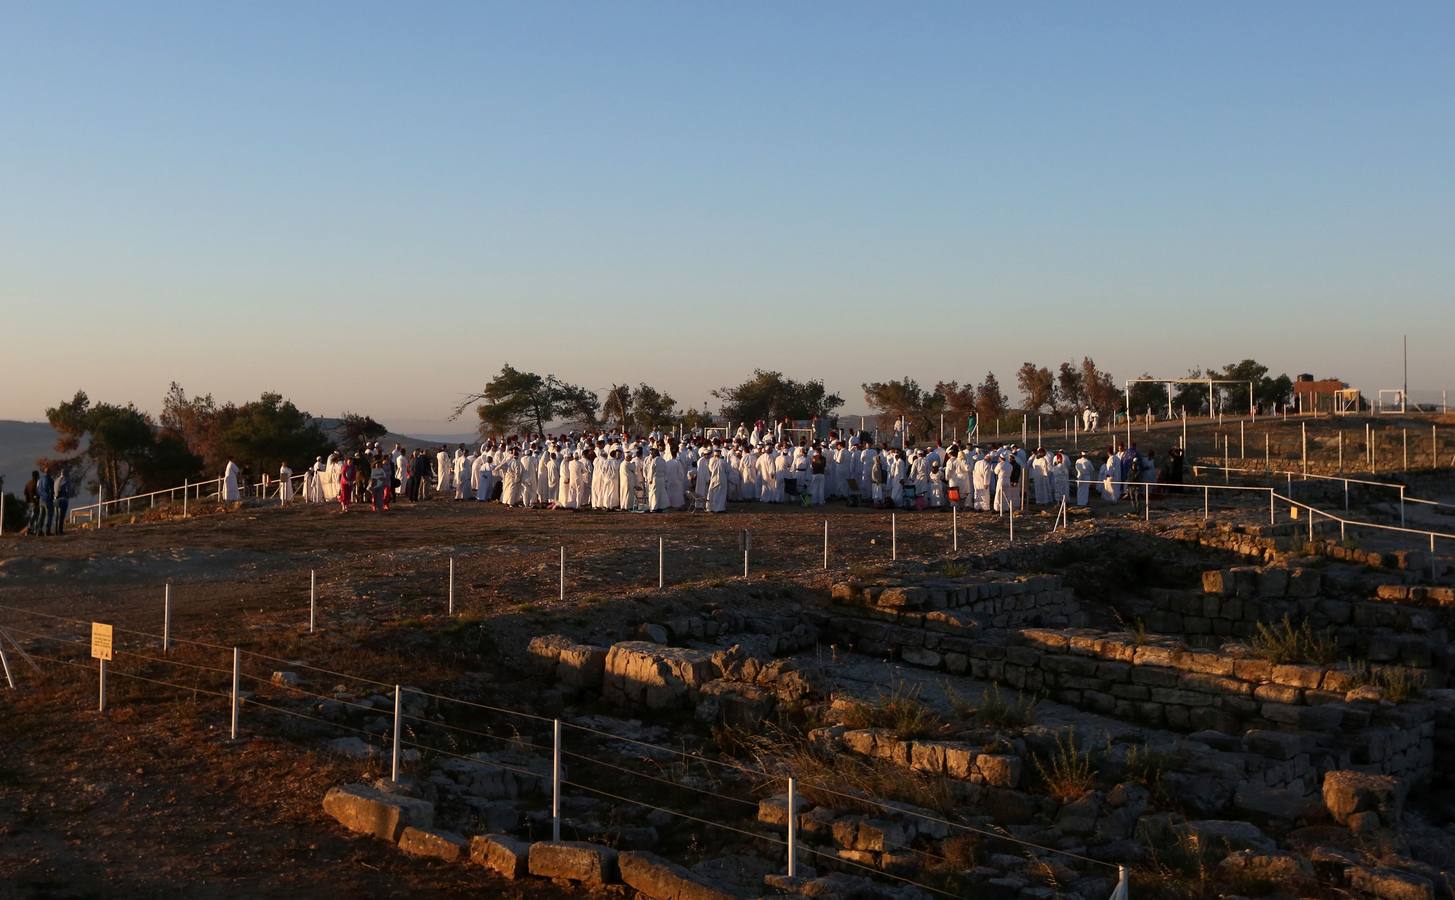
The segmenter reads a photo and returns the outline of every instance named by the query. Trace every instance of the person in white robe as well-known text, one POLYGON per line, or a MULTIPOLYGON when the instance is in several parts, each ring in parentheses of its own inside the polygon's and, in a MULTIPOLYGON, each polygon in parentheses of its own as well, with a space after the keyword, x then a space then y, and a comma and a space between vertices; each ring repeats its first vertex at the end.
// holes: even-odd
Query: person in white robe
POLYGON ((743 501, 757 501, 761 499, 761 481, 758 466, 758 459, 759 455, 756 450, 750 448, 743 454, 741 462, 741 472, 742 484, 740 488, 740 496, 743 501))
POLYGON ((627 456, 622 462, 618 474, 619 508, 626 510, 632 510, 636 508, 636 493, 639 482, 640 464, 640 457, 635 454, 627 456))
POLYGON ((916 452, 910 464, 910 471, 909 478, 915 485, 917 497, 928 497, 929 489, 930 458, 927 454, 916 452))
POLYGON ((743 478, 742 451, 735 449, 724 459, 727 466, 728 486, 728 499, 730 503, 742 500, 743 478))
POLYGON ((715 448, 712 452, 708 463, 707 472, 706 504, 708 512, 717 513, 725 512, 727 507, 728 481, 728 463, 722 458, 720 449, 715 448))
POLYGON ((930 465, 929 480, 929 506, 939 508, 945 506, 945 483, 944 474, 938 460, 933 460, 930 465))
POLYGON ((613 449, 603 461, 602 468, 597 480, 593 482, 598 495, 601 508, 612 510, 619 509, 620 465, 620 451, 613 449))
POLYGON ((1088 456, 1087 451, 1082 451, 1074 467, 1077 485, 1076 496, 1076 505, 1084 507, 1088 505, 1090 490, 1096 479, 1096 465, 1088 456))
POLYGON ((331 503, 337 501, 340 492, 341 462, 338 454, 334 452, 329 455, 323 475, 323 490, 325 501, 331 503))
POLYGON ((859 452, 857 469, 860 490, 861 500, 872 500, 873 483, 872 474, 874 462, 879 455, 878 451, 870 444, 866 444, 859 452))
POLYGON ((953 488, 958 498, 957 504, 962 508, 968 508, 972 495, 971 490, 970 465, 965 452, 955 449, 948 459, 944 467, 943 475, 947 489, 953 488))
POLYGON ((279 474, 279 487, 281 500, 286 503, 292 501, 294 497, 293 472, 285 461, 280 465, 279 474))
POLYGON ((1103 499, 1109 502, 1116 502, 1119 498, 1120 465, 1115 455, 1109 455, 1100 468, 1098 474, 1101 481, 1101 490, 1103 499))
POLYGON ((561 509, 576 509, 575 495, 572 483, 573 464, 574 460, 572 452, 563 449, 559 463, 557 479, 556 508, 561 509))
POLYGON ((683 509, 686 505, 686 471, 683 461, 679 459, 663 460, 666 467, 668 486, 668 501, 671 509, 683 509))
POLYGON ((904 492, 904 481, 908 475, 908 466, 901 449, 891 453, 886 475, 886 486, 891 504, 896 507, 902 505, 904 492))
POLYGON ((975 460, 972 471, 973 509, 980 511, 990 511, 992 507, 991 501, 992 477, 992 468, 991 461, 984 456, 980 456, 975 460))
POLYGON ((557 495, 557 486, 559 471, 558 452, 553 448, 549 448, 541 454, 537 476, 537 502, 549 508, 555 506, 557 495))
POLYGON ((1058 507, 1067 499, 1069 491, 1069 471, 1063 450, 1054 454, 1049 468, 1051 483, 1052 504, 1058 507))
POLYGON ((234 461, 229 459, 224 469, 221 496, 222 501, 227 503, 238 502, 240 498, 239 491, 239 479, 240 469, 234 461))
POLYGON ((451 474, 450 460, 443 446, 436 454, 436 482, 435 491, 442 494, 450 488, 451 474))
POLYGON ((518 449, 512 449, 506 460, 491 467, 492 474, 500 479, 502 486, 501 503, 507 506, 524 506, 524 496, 522 480, 524 473, 524 468, 520 461, 518 449))
POLYGON ((583 451, 577 451, 574 456, 570 467, 572 508, 588 508, 590 503, 590 463, 585 457, 583 451))
POLYGON ((1001 455, 994 470, 996 476, 995 499, 994 503, 995 511, 1002 514, 1012 511, 1015 507, 1015 501, 1018 496, 1011 482, 1012 464, 1009 455, 1001 455))
POLYGON ((1048 506, 1052 502, 1051 467, 1050 461, 1043 449, 1038 448, 1030 465, 1030 473, 1035 503, 1039 506, 1048 506))
POLYGON ((697 460, 693 474, 692 489, 694 495, 697 499, 705 504, 707 499, 710 476, 709 472, 711 457, 710 453, 700 456, 697 460))
POLYGON ((770 503, 778 503, 776 495, 777 472, 776 451, 770 447, 758 456, 756 464, 758 470, 759 502, 770 503))
POLYGON ((668 508, 669 498, 669 484, 668 461, 662 458, 659 451, 654 448, 644 471, 644 481, 647 497, 647 508, 650 513, 664 511, 668 508))
POLYGON ((470 474, 466 454, 463 448, 458 448, 451 464, 451 476, 455 500, 465 500, 470 474))

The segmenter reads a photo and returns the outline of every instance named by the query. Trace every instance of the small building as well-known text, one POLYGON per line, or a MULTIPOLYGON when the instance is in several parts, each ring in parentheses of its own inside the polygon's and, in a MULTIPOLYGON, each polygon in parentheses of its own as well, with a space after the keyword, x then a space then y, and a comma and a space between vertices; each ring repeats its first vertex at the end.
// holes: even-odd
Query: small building
MULTIPOLYGON (((1316 380, 1312 374, 1303 373, 1297 376, 1293 388, 1295 402, 1294 407, 1298 412, 1330 413, 1340 411, 1341 392, 1348 392, 1348 385, 1340 379, 1330 378, 1316 380)), ((1356 406, 1362 405, 1362 397, 1356 406)))

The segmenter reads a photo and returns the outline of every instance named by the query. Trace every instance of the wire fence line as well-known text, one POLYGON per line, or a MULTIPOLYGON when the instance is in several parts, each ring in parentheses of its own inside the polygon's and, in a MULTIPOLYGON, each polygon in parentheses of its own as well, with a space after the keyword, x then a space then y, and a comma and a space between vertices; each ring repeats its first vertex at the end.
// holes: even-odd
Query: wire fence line
MULTIPOLYGON (((540 781, 548 786, 552 799, 553 833, 560 834, 560 791, 566 786, 608 799, 662 812, 684 820, 780 846, 788 845, 845 866, 862 869, 877 878, 909 884, 932 893, 955 896, 941 888, 823 852, 791 835, 788 839, 665 806, 593 783, 577 773, 568 779, 563 775, 561 759, 607 771, 635 783, 641 781, 757 812, 757 801, 646 772, 594 755, 586 748, 562 747, 562 726, 605 743, 624 742, 665 757, 719 766, 730 773, 750 776, 763 785, 784 783, 784 776, 739 763, 712 759, 695 753, 618 735, 592 727, 396 685, 392 743, 388 735, 291 708, 268 697, 241 692, 240 683, 245 678, 265 689, 296 693, 310 701, 335 702, 369 713, 386 713, 371 705, 367 706, 241 671, 185 664, 182 672, 208 676, 232 676, 230 691, 212 685, 188 684, 112 667, 105 674, 227 702, 232 712, 236 739, 238 710, 252 708, 305 721, 320 727, 357 736, 389 755, 394 781, 400 777, 403 750, 412 749, 540 781), (404 697, 411 695, 553 725, 553 746, 490 733, 402 711, 404 697), (537 759, 550 754, 551 771, 536 771, 489 755, 470 754, 402 734, 405 720, 417 722, 425 732, 431 729, 504 742, 509 749, 538 751, 537 759)), ((925 813, 901 803, 839 792, 825 786, 804 784, 810 789, 877 806, 910 820, 917 819, 975 833, 1040 853, 1049 853, 1121 872, 1117 866, 925 813)), ((86 640, 47 635, 6 625, 0 629, 34 639, 55 641, 78 652, 71 658, 32 653, 36 659, 95 675, 99 668, 77 660, 90 645, 86 640)), ((176 666, 183 661, 113 649, 113 662, 129 658, 152 667, 176 666)), ((790 776, 787 809, 790 833, 797 833, 796 789, 790 776)), ((931 859, 949 861, 927 850, 906 845, 898 848, 931 859)), ((100 678, 101 709, 105 709, 105 675, 100 678)), ((277 659, 255 654, 257 659, 277 659)))

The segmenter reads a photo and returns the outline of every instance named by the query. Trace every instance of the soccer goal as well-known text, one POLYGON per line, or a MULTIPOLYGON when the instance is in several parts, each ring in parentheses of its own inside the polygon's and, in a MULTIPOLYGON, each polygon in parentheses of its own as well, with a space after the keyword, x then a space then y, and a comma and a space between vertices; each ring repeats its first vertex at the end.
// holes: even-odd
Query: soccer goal
POLYGON ((1378 394, 1378 414, 1401 414, 1406 412, 1406 398, 1403 389, 1379 389, 1378 394))

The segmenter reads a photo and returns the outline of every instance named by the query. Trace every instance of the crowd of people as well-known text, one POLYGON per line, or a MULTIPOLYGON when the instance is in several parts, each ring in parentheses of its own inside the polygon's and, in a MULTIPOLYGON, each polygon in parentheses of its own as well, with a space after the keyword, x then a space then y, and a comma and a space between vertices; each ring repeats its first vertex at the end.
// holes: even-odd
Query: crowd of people
POLYGON ((25 518, 24 534, 39 536, 64 534, 64 527, 72 494, 68 471, 63 467, 32 471, 23 491, 25 518))
MULTIPOLYGON (((628 435, 621 432, 512 436, 469 447, 406 450, 369 444, 356 453, 335 453, 319 458, 302 473, 301 499, 313 503, 338 503, 344 511, 357 504, 385 511, 400 497, 414 503, 431 496, 520 507, 656 512, 693 507, 720 514, 732 503, 820 505, 836 501, 887 508, 958 508, 1003 513, 1030 503, 1043 507, 1089 504, 1093 490, 1109 503, 1125 498, 1130 484, 1182 483, 1182 451, 1174 449, 1160 472, 1154 452, 1141 453, 1135 445, 1110 447, 1100 453, 1030 450, 1016 444, 886 446, 861 431, 829 432, 825 439, 801 437, 796 441, 758 422, 752 430, 740 425, 735 435, 628 435)), ((282 500, 294 500, 293 473, 286 463, 278 470, 282 500)), ((232 463, 224 477, 224 499, 237 500, 236 470, 232 463)))

